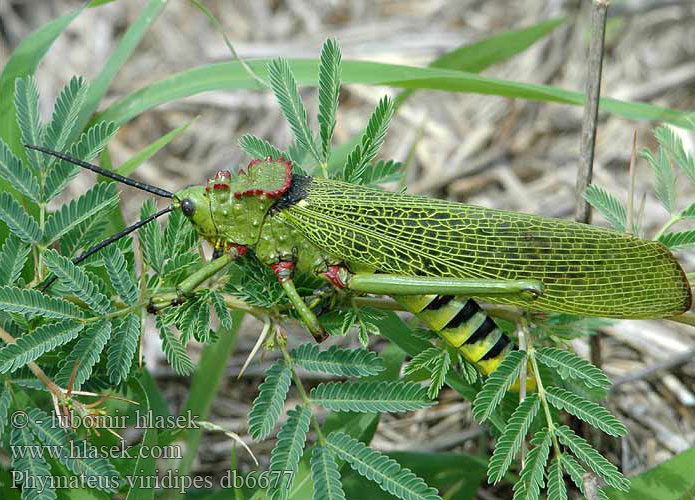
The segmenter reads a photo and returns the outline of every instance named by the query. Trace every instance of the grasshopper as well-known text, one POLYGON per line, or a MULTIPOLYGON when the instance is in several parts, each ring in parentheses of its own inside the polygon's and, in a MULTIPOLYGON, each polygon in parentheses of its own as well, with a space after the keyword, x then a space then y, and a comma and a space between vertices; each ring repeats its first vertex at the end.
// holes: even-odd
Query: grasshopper
POLYGON ((293 174, 292 164, 281 157, 253 161, 241 172, 220 171, 201 186, 189 187, 175 193, 135 181, 58 152, 35 146, 27 146, 132 186, 172 200, 170 206, 98 244, 76 259, 76 263, 170 210, 180 210, 200 235, 214 247, 213 260, 181 283, 177 290, 179 303, 199 285, 234 260, 252 252, 274 272, 293 307, 314 338, 321 342, 327 336, 316 315, 298 293, 293 281, 294 272, 310 273, 323 278, 335 288, 354 294, 390 295, 487 375, 495 370, 508 351, 518 348, 476 302, 480 300, 517 306, 533 311, 566 313, 612 318, 651 319, 675 316, 690 309, 692 298, 689 282, 679 263, 662 243, 637 238, 628 234, 570 221, 486 208, 413 195, 397 194, 325 178, 293 174))

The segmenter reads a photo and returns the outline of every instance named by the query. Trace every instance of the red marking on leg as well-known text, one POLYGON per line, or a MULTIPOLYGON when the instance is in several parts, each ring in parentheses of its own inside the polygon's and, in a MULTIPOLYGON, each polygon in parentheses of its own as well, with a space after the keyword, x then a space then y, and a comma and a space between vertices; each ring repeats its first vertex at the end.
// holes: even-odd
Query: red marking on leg
POLYGON ((229 190, 229 185, 225 183, 216 183, 213 185, 213 189, 216 190, 229 190))
POLYGON ((294 263, 287 261, 282 261, 277 263, 270 266, 271 268, 278 278, 279 281, 284 281, 290 278, 292 271, 294 267, 294 263))
POLYGON ((343 282, 340 276, 341 267, 337 265, 332 265, 334 266, 330 266, 328 271, 321 274, 337 288, 342 289, 346 288, 347 284, 343 282))
POLYGON ((234 250, 236 251, 236 255, 235 259, 241 257, 247 253, 247 247, 244 245, 234 244, 230 244, 228 247, 228 251, 234 250))

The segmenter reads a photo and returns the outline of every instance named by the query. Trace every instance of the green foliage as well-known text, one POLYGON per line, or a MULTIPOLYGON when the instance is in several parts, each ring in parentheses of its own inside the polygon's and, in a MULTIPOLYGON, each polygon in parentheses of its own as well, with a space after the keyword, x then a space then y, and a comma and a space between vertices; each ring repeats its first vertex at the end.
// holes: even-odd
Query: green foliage
POLYGON ((9 234, 6 238, 0 250, 0 278, 0 286, 7 286, 15 284, 19 277, 26 263, 29 254, 31 250, 30 246, 23 243, 18 237, 13 234, 9 234))
POLYGON ((270 157, 276 159, 282 156, 287 158, 287 155, 283 153, 277 148, 265 140, 251 134, 245 134, 239 139, 238 143, 241 149, 254 159, 264 159, 270 157))
MULTIPOLYGON (((41 123, 39 108, 39 93, 35 78, 33 75, 24 78, 17 78, 14 83, 14 99, 17 121, 21 135, 22 144, 42 145, 45 130, 41 123)), ((26 154, 35 174, 40 171, 41 160, 38 151, 29 150, 26 154)))
POLYGON ((624 491, 628 491, 630 484, 628 480, 622 475, 614 465, 609 462, 585 440, 577 435, 567 426, 561 426, 556 431, 561 442, 569 448, 575 456, 588 466, 609 485, 624 491))
POLYGON ((488 377, 483 388, 478 394, 473 404, 473 410, 475 418, 481 423, 490 417, 497 407, 506 393, 512 386, 518 378, 523 365, 526 359, 526 353, 521 351, 514 351, 507 355, 497 369, 488 377))
POLYGON ((536 350, 535 355, 537 361, 549 367, 556 369, 563 379, 571 379, 578 380, 590 387, 597 387, 603 389, 608 389, 611 383, 607 376, 599 369, 586 360, 571 352, 549 347, 541 347, 536 350))
POLYGON ((611 224, 616 231, 624 231, 626 224, 626 212, 624 207, 618 199, 606 190, 593 184, 588 186, 583 195, 584 199, 599 211, 604 218, 611 224))
POLYGON ((0 349, 0 373, 14 372, 28 363, 37 359, 45 353, 53 350, 57 347, 74 339, 82 329, 84 325, 75 321, 61 321, 63 322, 47 323, 18 339, 15 344, 9 344, 0 349))
POLYGON ((46 446, 52 446, 54 450, 59 450, 56 456, 59 462, 73 473, 79 475, 83 475, 97 489, 109 493, 115 493, 116 489, 112 486, 119 481, 118 473, 109 461, 99 456, 97 448, 81 440, 76 440, 74 435, 59 426, 53 424, 53 419, 45 412, 37 408, 31 408, 28 413, 28 424, 35 436, 46 446), (85 449, 89 452, 84 457, 79 453, 71 453, 71 442, 73 448, 80 450, 85 449))
POLYGON ((564 410, 582 420, 612 436, 619 437, 627 434, 627 430, 625 426, 605 409, 601 406, 559 387, 548 387, 546 395, 549 403, 559 409, 564 410))
POLYGON ((140 319, 136 315, 131 313, 120 321, 115 323, 111 341, 108 348, 108 358, 107 365, 108 377, 112 384, 118 384, 126 379, 130 370, 133 358, 137 349, 140 332, 140 319))
POLYGON ((276 471, 281 474, 281 480, 271 486, 270 495, 272 499, 286 499, 296 474, 305 444, 311 413, 310 407, 297 405, 293 410, 288 411, 287 420, 278 434, 276 445, 272 451, 269 471, 276 471), (286 471, 293 471, 291 475, 286 471))
POLYGON ((35 202, 39 202, 39 186, 36 178, 30 169, 24 168, 22 163, 12 152, 5 142, 0 139, 0 177, 7 181, 18 191, 24 196, 35 202))
POLYGON ((329 158, 332 138, 336 124, 336 115, 338 106, 341 72, 341 54, 337 41, 329 39, 324 42, 321 52, 320 59, 318 81, 319 112, 318 119, 320 132, 322 160, 326 163, 329 158))
POLYGON ((349 463, 351 467, 361 475, 376 483, 385 491, 401 499, 415 499, 430 500, 441 499, 435 489, 430 487, 420 478, 407 469, 403 468, 394 460, 379 452, 368 447, 363 443, 352 437, 342 432, 333 432, 327 438, 327 447, 333 454, 349 463))
POLYGON ((435 404, 427 398, 426 390, 421 385, 411 382, 392 382, 322 383, 311 390, 310 398, 312 402, 320 405, 327 409, 335 411, 375 412, 402 412, 425 408, 435 404))
POLYGON ((690 230, 687 231, 667 233, 660 236, 659 239, 668 249, 677 250, 695 247, 695 231, 690 230))
POLYGON ((252 408, 249 414, 249 432, 255 440, 261 440, 266 438, 270 433, 274 427, 282 411, 283 404, 290 386, 291 376, 290 370, 285 366, 284 362, 278 360, 268 371, 265 380, 259 387, 259 393, 253 404, 252 408))
POLYGON ((552 460, 548 470, 548 497, 557 500, 566 500, 568 499, 566 487, 563 476, 563 470, 560 456, 556 457, 552 460))
POLYGON ((12 401, 12 395, 7 385, 3 382, 2 389, 0 392, 0 438, 2 438, 6 423, 8 422, 8 415, 9 411, 12 401))
MULTIPOLYGON (((56 500, 56 496, 55 489, 49 484, 40 491, 38 483, 31 481, 27 481, 28 478, 49 477, 51 473, 47 463, 42 455, 30 453, 18 454, 13 458, 12 468, 19 473, 19 479, 18 483, 22 485, 22 500, 56 500)), ((10 442, 15 449, 28 451, 36 448, 38 443, 28 427, 15 427, 12 432, 10 442)))
POLYGON ((544 474, 545 466, 549 455, 551 440, 551 435, 548 429, 543 429, 535 434, 531 442, 533 446, 526 459, 526 463, 521 473, 521 480, 514 485, 514 499, 531 499, 535 500, 539 498, 541 488, 545 487, 544 474))
POLYGON ((110 301, 99 289, 82 268, 78 267, 69 259, 57 253, 56 251, 49 249, 44 253, 46 265, 64 287, 73 293, 93 310, 98 313, 105 314, 110 310, 110 301))
POLYGON ((340 473, 334 457, 328 449, 317 445, 313 450, 310 464, 311 466, 311 476, 314 489, 313 500, 345 500, 345 496, 340 479, 340 473))
POLYGON ((536 394, 530 394, 524 400, 516 409, 508 421, 500 438, 498 438, 493 454, 488 465, 488 481, 493 484, 498 482, 503 478, 516 455, 519 451, 527 433, 537 413, 540 406, 540 400, 536 394))
POLYGON ((339 376, 352 376, 356 377, 376 375, 385 369, 383 362, 375 353, 365 350, 346 349, 334 346, 325 351, 320 351, 318 345, 314 343, 305 343, 290 351, 294 363, 308 370, 339 376))
POLYGON ((55 377, 56 382, 66 388, 70 382, 74 369, 74 377, 72 387, 75 390, 80 390, 85 381, 89 379, 92 374, 94 366, 99 360, 102 351, 111 337, 112 326, 110 321, 105 318, 86 327, 78 340, 73 347, 71 352, 67 356, 60 361, 59 370, 55 377))
POLYGON ((672 128, 667 126, 661 126, 656 128, 653 132, 661 148, 665 150, 670 157, 686 174, 692 183, 695 184, 695 157, 687 152, 680 137, 677 136, 672 128))
POLYGON ((321 162, 322 158, 319 152, 310 127, 306 110, 300 96, 295 78, 286 59, 279 58, 271 61, 267 68, 269 80, 274 93, 283 113, 289 124, 298 144, 309 152, 317 162, 321 162))
POLYGON ((392 160, 378 160, 377 162, 365 168, 363 174, 355 181, 359 184, 370 185, 387 182, 400 181, 403 175, 402 172, 403 163, 392 160))
POLYGON ((584 494, 585 494, 583 482, 583 475, 587 472, 571 455, 567 454, 562 454, 561 460, 563 468, 568 474, 577 488, 584 494))
POLYGON ((35 219, 27 213, 21 205, 7 192, 0 192, 0 218, 16 236, 26 243, 37 243, 41 238, 41 230, 35 219))
MULTIPOLYGON (((69 138, 73 133, 79 112, 83 104, 87 91, 87 86, 84 79, 79 77, 73 77, 70 81, 61 91, 56 101, 52 118, 46 129, 44 140, 44 145, 49 148, 58 151, 62 151, 65 147, 69 138)), ((49 159, 47 171, 56 159, 49 159)))
POLYGON ((383 97, 369 119, 368 123, 360 142, 349 155, 345 165, 343 169, 342 178, 348 182, 359 183, 364 174, 367 169, 369 163, 373 160, 383 144, 394 109, 394 105, 393 100, 387 97, 383 97))
POLYGON ((127 267, 127 262, 120 249, 114 246, 110 246, 101 251, 105 266, 112 284, 116 292, 127 305, 132 306, 136 304, 138 297, 138 291, 135 283, 127 267))
POLYGON ((73 304, 62 299, 46 296, 37 290, 25 289, 7 286, 4 286, 0 288, 0 310, 11 313, 19 313, 33 317, 38 316, 47 318, 66 319, 79 319, 83 317, 81 310, 73 304))
POLYGON ((117 205, 118 199, 116 192, 116 187, 114 183, 98 183, 77 199, 65 204, 47 219, 43 237, 43 245, 50 245, 81 224, 95 217, 101 212, 111 209, 117 205))
POLYGON ((184 346, 171 330, 169 326, 163 324, 159 315, 156 319, 156 324, 160 334, 160 338, 162 342, 162 348, 168 361, 172 366, 176 373, 183 376, 188 375, 194 370, 194 366, 187 354, 184 346))
POLYGON ((641 156, 646 159, 652 168, 656 180, 655 190, 657 197, 669 214, 675 213, 675 206, 676 178, 664 148, 660 148, 656 156, 649 150, 645 149, 641 151, 641 156))
MULTIPOLYGON (((139 229, 139 239, 144 260, 157 274, 161 273, 163 269, 164 256, 162 235, 157 222, 153 221, 152 223, 146 225, 139 229)), ((155 203, 150 198, 143 203, 140 213, 140 219, 142 220, 154 214, 157 210, 155 203)))

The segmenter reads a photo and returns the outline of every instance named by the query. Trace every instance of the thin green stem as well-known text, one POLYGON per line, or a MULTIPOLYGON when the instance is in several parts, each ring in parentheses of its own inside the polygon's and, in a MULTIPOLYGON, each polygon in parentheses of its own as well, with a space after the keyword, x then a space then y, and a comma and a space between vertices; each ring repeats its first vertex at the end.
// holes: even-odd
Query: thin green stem
POLYGON ((676 214, 676 215, 672 216, 670 220, 660 229, 654 237, 655 238, 652 239, 657 240, 674 224, 682 219, 682 217, 680 213, 676 214))
POLYGON ((561 457, 561 450, 555 432, 556 429, 551 415, 544 388, 536 360, 533 347, 529 347, 528 356, 531 362, 537 386, 538 395, 545 414, 555 453, 557 457, 561 457))
MULTIPOLYGON (((279 346, 285 362, 291 373, 294 382, 297 388, 300 398, 305 405, 311 406, 311 401, 300 378, 296 373, 294 369, 294 363, 290 355, 285 346, 284 342, 279 342, 279 346)), ((315 431, 319 442, 322 446, 326 446, 326 439, 322 432, 317 420, 312 414, 310 418, 311 424, 315 431)))

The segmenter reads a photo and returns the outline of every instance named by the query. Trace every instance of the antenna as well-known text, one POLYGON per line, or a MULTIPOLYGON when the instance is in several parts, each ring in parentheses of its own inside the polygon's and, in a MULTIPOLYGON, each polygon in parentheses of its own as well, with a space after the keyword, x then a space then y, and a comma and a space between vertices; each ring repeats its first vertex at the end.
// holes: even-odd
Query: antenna
MULTIPOLYGON (((85 251, 85 252, 71 261, 76 265, 78 264, 105 247, 115 242, 157 218, 173 210, 173 206, 169 206, 142 220, 137 222, 132 225, 113 235, 85 251)), ((47 281, 38 288, 42 292, 46 290, 58 279, 54 276, 47 281)))
POLYGON ((47 154, 65 161, 97 173, 103 176, 156 195, 168 198, 173 198, 173 193, 163 189, 140 182, 134 180, 115 173, 95 165, 69 156, 63 153, 55 151, 39 146, 25 144, 25 147, 47 154))

